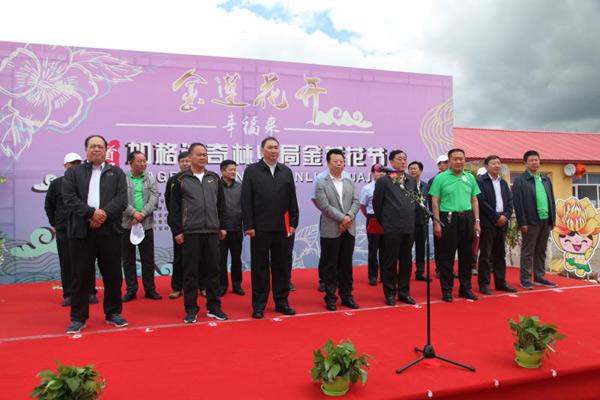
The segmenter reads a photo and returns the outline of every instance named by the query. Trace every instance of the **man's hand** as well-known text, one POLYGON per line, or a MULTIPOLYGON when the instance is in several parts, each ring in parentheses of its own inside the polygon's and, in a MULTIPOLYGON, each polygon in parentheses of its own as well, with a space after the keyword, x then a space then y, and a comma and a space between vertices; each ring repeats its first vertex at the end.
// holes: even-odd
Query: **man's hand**
POLYGON ((479 221, 475 221, 474 226, 474 233, 478 236, 480 235, 481 231, 480 223, 479 221))
POLYGON ((501 215, 497 221, 496 224, 496 226, 501 227, 505 226, 508 222, 508 220, 506 216, 505 215, 501 215))
POLYGON ((442 236, 442 227, 438 223, 434 222, 434 234, 439 240, 442 236))
POLYGON ((296 230, 296 228, 292 227, 290 227, 289 232, 288 238, 289 237, 290 237, 295 234, 296 230))
POLYGON ((245 235, 251 237, 251 238, 255 237, 256 233, 257 232, 253 229, 249 229, 244 232, 245 235))
POLYGON ((99 229, 102 225, 102 224, 97 222, 92 219, 91 221, 90 219, 90 228, 93 229, 99 229))
POLYGON ((184 235, 183 233, 175 236, 174 238, 177 244, 182 245, 184 242, 184 235))
POLYGON ((133 219, 139 223, 141 223, 144 218, 144 216, 143 214, 139 212, 135 212, 133 216, 133 219))
POLYGON ((91 220, 95 222, 96 224, 101 225, 106 221, 107 217, 107 215, 105 211, 101 209, 96 209, 91 219, 91 220))
POLYGON ((524 225, 519 229, 521 229, 521 233, 524 235, 526 235, 528 232, 528 225, 524 225))
POLYGON ((222 229, 220 230, 219 231, 219 240, 223 240, 225 239, 227 235, 227 231, 222 229))

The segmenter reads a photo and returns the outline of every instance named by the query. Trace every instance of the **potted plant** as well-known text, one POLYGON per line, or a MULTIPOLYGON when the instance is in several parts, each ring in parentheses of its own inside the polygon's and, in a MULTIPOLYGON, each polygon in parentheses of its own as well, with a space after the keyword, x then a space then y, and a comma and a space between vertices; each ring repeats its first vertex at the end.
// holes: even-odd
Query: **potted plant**
POLYGON ((366 354, 358 356, 355 346, 349 339, 340 341, 338 345, 334 345, 333 341, 330 338, 323 347, 314 350, 314 363, 311 373, 313 381, 322 381, 321 389, 326 395, 333 396, 341 396, 348 392, 350 383, 356 383, 359 378, 363 384, 367 381, 368 374, 365 368, 369 368, 369 364, 368 359, 372 357, 366 354))
POLYGON ((101 377, 94 368, 94 365, 88 365, 83 367, 69 366, 62 365, 60 362, 56 361, 58 368, 58 373, 48 370, 41 371, 36 375, 42 378, 40 384, 32 391, 31 396, 41 400, 95 400, 102 394, 105 386, 105 379, 101 377))
POLYGON ((516 363, 520 366, 526 368, 539 368, 542 363, 542 358, 547 351, 555 352, 551 345, 564 338, 565 336, 558 332, 556 325, 550 324, 541 324, 538 316, 519 316, 519 322, 509 319, 509 324, 517 339, 514 345, 516 352, 516 363))

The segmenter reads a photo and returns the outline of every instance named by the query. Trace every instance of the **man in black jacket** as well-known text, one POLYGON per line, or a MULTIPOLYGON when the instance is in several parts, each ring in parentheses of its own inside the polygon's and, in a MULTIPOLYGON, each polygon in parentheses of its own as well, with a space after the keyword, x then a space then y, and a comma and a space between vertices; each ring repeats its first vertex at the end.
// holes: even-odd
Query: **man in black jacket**
MULTIPOLYGON (((67 234, 67 226, 69 214, 64 204, 62 196, 62 183, 63 177, 59 177, 51 181, 45 199, 45 209, 50 225, 55 231, 61 278, 61 283, 63 290, 63 297, 62 306, 66 307, 71 305, 72 295, 73 289, 72 284, 73 278, 72 265, 70 257, 69 241, 67 234)), ((66 169, 72 166, 80 165, 82 161, 80 156, 76 153, 68 153, 64 158, 64 167, 66 169)), ((90 290, 89 304, 97 304, 98 300, 96 296, 97 291, 95 287, 95 270, 92 272, 93 278, 90 290)))
POLYGON ((397 171, 381 178, 376 181, 373 199, 373 208, 377 219, 383 227, 382 280, 386 305, 395 306, 396 293, 399 300, 408 304, 416 304, 415 300, 410 295, 410 278, 412 267, 412 247, 414 239, 415 223, 415 204, 410 200, 409 192, 417 192, 416 180, 405 173, 407 161, 407 154, 401 150, 392 150, 389 155, 390 166, 397 171))
POLYGON ((205 169, 208 160, 207 147, 202 143, 192 143, 189 148, 191 159, 191 169, 180 174, 177 179, 171 195, 169 219, 173 234, 178 244, 183 245, 183 266, 184 276, 183 280, 185 315, 184 323, 195 323, 199 309, 197 301, 198 291, 198 281, 201 273, 205 277, 207 296, 207 317, 222 320, 228 319, 227 315, 222 311, 219 295, 219 238, 224 239, 227 234, 222 225, 224 206, 223 188, 218 175, 205 169))
MULTIPOLYGON (((416 268, 415 275, 415 280, 420 281, 427 281, 427 277, 425 275, 425 256, 427 250, 425 246, 428 233, 428 226, 429 220, 424 211, 421 207, 417 205, 415 213, 415 233, 414 237, 415 249, 415 264, 416 268)), ((428 187, 426 183, 420 179, 424 168, 423 164, 419 161, 413 161, 409 164, 408 168, 410 176, 414 178, 417 183, 417 194, 423 203, 428 190, 428 187)))
MULTIPOLYGON (((171 299, 175 299, 181 296, 183 288, 183 277, 182 252, 183 246, 176 242, 173 234, 173 255, 171 285, 172 292, 167 296, 171 299)), ((188 151, 183 151, 178 156, 178 163, 180 172, 170 177, 167 181, 165 188, 165 192, 164 196, 165 200, 165 206, 169 216, 170 212, 170 204, 171 194, 177 178, 182 173, 190 169, 190 155, 188 151)), ((169 223, 169 218, 166 219, 172 231, 172 228, 169 223)), ((202 286, 200 290, 204 290, 202 286)))
POLYGON ((71 322, 66 333, 78 333, 84 327, 89 316, 89 302, 90 288, 96 259, 102 276, 105 288, 103 306, 107 324, 122 327, 129 323, 119 315, 122 311, 121 294, 122 277, 121 272, 121 221, 122 213, 127 205, 127 189, 125 175, 121 169, 106 162, 107 141, 99 135, 92 135, 85 139, 86 163, 67 169, 64 177, 62 190, 64 202, 70 213, 68 227, 68 231, 74 275, 74 285, 71 309, 71 322))
POLYGON ((245 171, 242 186, 242 209, 245 234, 251 237, 251 266, 253 318, 263 318, 270 287, 270 274, 272 279, 275 310, 286 315, 293 315, 297 312, 287 303, 290 289, 290 275, 287 262, 289 247, 288 236, 294 234, 298 224, 299 213, 293 174, 290 168, 277 161, 279 156, 279 141, 273 137, 267 137, 261 143, 263 158, 258 162, 248 166, 245 171), (286 213, 289 217, 289 228, 286 223, 286 213))
POLYGON ((515 213, 522 235, 522 242, 520 264, 521 268, 520 279, 520 286, 529 290, 533 289, 531 280, 533 272, 533 285, 538 285, 555 288, 556 284, 544 278, 545 270, 546 251, 549 234, 555 223, 555 201, 552 184, 548 176, 539 173, 540 157, 538 152, 531 150, 525 153, 523 158, 525 163, 526 171, 513 182, 513 194, 515 213))
POLYGON ((506 234, 513 211, 513 203, 512 194, 505 180, 500 176, 501 164, 500 158, 495 155, 490 155, 484 161, 488 173, 478 176, 478 185, 481 191, 478 196, 481 224, 480 247, 478 280, 480 293, 488 295, 492 294, 490 287, 490 272, 493 271, 496 290, 516 293, 516 289, 506 283, 505 240, 506 234))

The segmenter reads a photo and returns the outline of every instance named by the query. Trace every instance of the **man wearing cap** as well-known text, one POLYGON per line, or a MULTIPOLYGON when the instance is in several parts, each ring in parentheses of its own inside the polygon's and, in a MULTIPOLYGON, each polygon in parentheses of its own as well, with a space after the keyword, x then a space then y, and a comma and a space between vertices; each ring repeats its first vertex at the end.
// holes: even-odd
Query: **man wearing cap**
POLYGON ((456 148, 448 152, 450 168, 436 176, 429 191, 432 198, 432 209, 434 216, 444 224, 443 228, 438 222, 434 221, 434 235, 438 237, 440 246, 439 261, 440 279, 443 301, 452 302, 453 274, 453 266, 456 252, 458 251, 459 277, 459 295, 469 300, 477 300, 471 289, 471 268, 473 253, 473 240, 474 234, 479 235, 481 230, 480 225, 478 200, 477 195, 481 192, 473 175, 464 171, 465 155, 464 150, 456 148))
POLYGON ((154 278, 155 261, 154 256, 154 241, 153 232, 154 220, 153 215, 158 205, 159 195, 157 183, 153 174, 146 171, 147 161, 143 152, 133 151, 128 156, 128 162, 131 169, 127 176, 127 192, 128 204, 122 215, 122 226, 124 230, 122 238, 122 250, 123 268, 126 284, 126 292, 122 300, 126 302, 135 299, 138 285, 136 262, 136 247, 139 248, 142 270, 142 281, 146 298, 159 301, 162 297, 157 293, 154 278), (132 231, 134 236, 138 232, 143 232, 143 237, 132 237, 132 231), (141 225, 141 229, 135 225, 141 225))
POLYGON ((510 292, 518 291, 506 283, 505 240, 506 234, 513 211, 513 203, 512 194, 505 180, 500 176, 501 166, 501 159, 495 155, 490 155, 483 161, 488 171, 478 177, 478 184, 481 192, 478 196, 481 220, 481 230, 478 280, 479 286, 479 292, 488 295, 492 294, 490 287, 490 275, 493 270, 495 290, 510 292))
MULTIPOLYGON (((67 226, 69 215, 68 211, 64 204, 62 194, 62 185, 63 177, 59 177, 51 181, 45 199, 45 209, 50 225, 55 231, 61 278, 61 283, 63 290, 63 296, 62 307, 71 306, 73 287, 73 275, 68 236, 67 235, 67 226)), ((64 158, 64 165, 65 169, 81 164, 81 158, 79 154, 75 153, 67 153, 64 158)), ((98 300, 96 296, 97 291, 95 287, 95 269, 92 272, 93 279, 91 285, 89 299, 89 304, 97 304, 98 300)))
MULTIPOLYGON (((446 154, 438 156, 436 162, 438 169, 438 173, 429 180, 427 183, 428 192, 436 176, 448 169, 448 157, 446 154)), ((437 278, 441 277, 440 276, 439 267, 439 250, 440 246, 439 243, 439 239, 434 235, 433 240, 434 250, 435 272, 437 278)), ((427 194, 428 205, 431 211, 432 205, 431 195, 427 194)))
POLYGON ((65 204, 70 212, 68 231, 74 274, 74 287, 71 308, 71 321, 66 333, 78 333, 84 328, 89 317, 89 289, 93 271, 97 260, 104 284, 104 297, 103 306, 106 323, 118 327, 124 327, 129 323, 121 317, 122 308, 121 297, 122 274, 121 269, 121 237, 122 233, 121 222, 122 214, 127 205, 127 188, 125 174, 121 169, 106 162, 107 142, 101 135, 91 135, 85 139, 86 163, 67 169, 65 174, 62 191, 65 204))
POLYGON ((371 182, 364 186, 360 193, 360 210, 366 218, 366 226, 368 245, 368 273, 369 285, 373 286, 377 286, 377 281, 381 274, 382 247, 383 243, 382 237, 383 229, 375 216, 373 208, 373 197, 376 181, 386 174, 378 169, 378 163, 371 166, 371 182))

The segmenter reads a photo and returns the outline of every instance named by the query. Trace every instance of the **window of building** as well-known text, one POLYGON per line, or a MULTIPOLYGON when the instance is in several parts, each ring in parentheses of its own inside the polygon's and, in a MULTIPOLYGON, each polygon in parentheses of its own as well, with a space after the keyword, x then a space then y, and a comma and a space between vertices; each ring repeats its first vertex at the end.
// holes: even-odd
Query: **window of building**
POLYGON ((594 207, 598 208, 599 203, 600 179, 600 173, 593 174, 585 174, 579 179, 573 178, 573 195, 579 199, 587 198, 590 200, 594 207))

